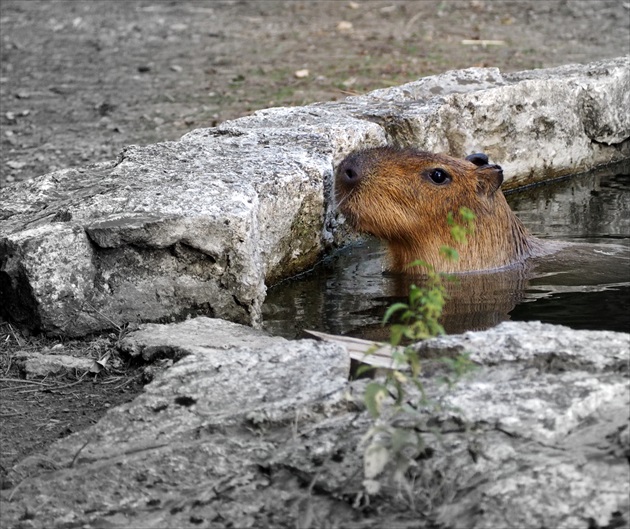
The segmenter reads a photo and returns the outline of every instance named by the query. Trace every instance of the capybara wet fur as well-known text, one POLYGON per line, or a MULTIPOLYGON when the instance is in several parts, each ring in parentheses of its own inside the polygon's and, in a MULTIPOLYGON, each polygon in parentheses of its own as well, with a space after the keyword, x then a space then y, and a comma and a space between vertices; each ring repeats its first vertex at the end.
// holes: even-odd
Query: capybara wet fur
POLYGON ((522 262, 527 258, 545 253, 542 242, 529 234, 521 222, 511 210, 500 188, 503 178, 502 167, 489 163, 487 155, 479 153, 472 154, 463 160, 446 155, 421 151, 413 148, 378 147, 355 152, 346 157, 337 168, 335 179, 335 197, 339 209, 354 229, 374 236, 388 243, 389 270, 393 272, 418 273, 423 271, 409 264, 420 259, 441 272, 463 272, 499 269, 522 262), (450 212, 456 220, 462 207, 468 207, 475 215, 474 230, 465 244, 458 244, 453 241, 447 218, 450 212), (460 254, 457 260, 448 259, 439 249, 444 246, 452 246, 460 254))

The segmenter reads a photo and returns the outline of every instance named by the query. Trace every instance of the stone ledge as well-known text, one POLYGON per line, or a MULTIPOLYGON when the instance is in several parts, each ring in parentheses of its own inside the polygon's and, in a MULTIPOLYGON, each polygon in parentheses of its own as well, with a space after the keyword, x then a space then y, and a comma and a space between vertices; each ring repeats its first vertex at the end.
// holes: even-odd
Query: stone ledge
POLYGON ((507 187, 587 169, 630 157, 630 74, 630 57, 597 63, 506 75, 495 69, 473 68, 425 78, 413 83, 336 102, 293 108, 273 108, 208 129, 201 129, 185 135, 180 141, 124 149, 118 162, 50 173, 32 181, 0 190, 0 288, 2 317, 34 330, 76 336, 130 322, 178 320, 192 314, 203 314, 259 326, 266 285, 305 269, 335 240, 343 240, 344 231, 330 200, 334 165, 353 149, 389 143, 411 144, 427 150, 448 152, 459 157, 482 149, 505 168, 507 187))

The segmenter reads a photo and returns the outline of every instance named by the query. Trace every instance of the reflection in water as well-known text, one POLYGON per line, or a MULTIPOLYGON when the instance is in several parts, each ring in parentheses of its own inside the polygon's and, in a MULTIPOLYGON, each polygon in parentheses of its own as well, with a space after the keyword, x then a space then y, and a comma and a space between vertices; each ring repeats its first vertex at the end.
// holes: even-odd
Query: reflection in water
MULTIPOLYGON (((446 305, 443 324, 448 334, 487 328, 507 319, 532 320, 568 325, 574 328, 630 331, 630 269, 629 252, 605 255, 615 247, 602 245, 597 251, 592 244, 579 244, 562 251, 552 257, 496 273, 478 273, 459 275, 457 283, 447 285, 450 298, 446 305)), ((270 332, 288 337, 300 337, 304 328, 385 341, 389 334, 380 323, 387 307, 396 301, 404 301, 411 281, 419 279, 382 274, 384 250, 378 241, 368 240, 360 244, 344 248, 301 277, 286 281, 270 289, 264 307, 265 328, 270 332)), ((630 177, 626 167, 621 175, 594 174, 577 177, 507 196, 509 203, 533 234, 541 237, 568 240, 581 243, 599 242, 630 247, 630 177)))
POLYGON ((535 304, 519 304, 510 313, 510 319, 520 321, 542 320, 547 323, 560 324, 577 329, 596 329, 630 332, 629 318, 630 310, 630 286, 625 285, 598 292, 565 292, 536 299, 535 304))
POLYGON ((583 238, 591 242, 603 241, 613 239, 623 239, 627 241, 630 236, 630 160, 617 168, 619 173, 612 175, 603 171, 591 173, 509 194, 507 200, 514 211, 533 234, 540 237, 570 240, 583 238))

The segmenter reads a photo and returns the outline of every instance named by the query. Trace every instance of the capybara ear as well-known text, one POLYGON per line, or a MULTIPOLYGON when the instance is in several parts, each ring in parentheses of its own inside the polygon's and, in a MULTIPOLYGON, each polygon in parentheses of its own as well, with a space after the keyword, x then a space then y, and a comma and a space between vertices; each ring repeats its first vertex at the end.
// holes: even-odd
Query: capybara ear
POLYGON ((488 156, 484 153, 473 153, 465 157, 466 160, 471 162, 475 165, 479 167, 486 165, 488 165, 489 161, 488 156))
POLYGON ((503 171, 501 166, 492 164, 494 165, 484 165, 479 167, 476 172, 478 180, 477 185, 477 190, 479 194, 491 195, 499 189, 503 181, 503 171))

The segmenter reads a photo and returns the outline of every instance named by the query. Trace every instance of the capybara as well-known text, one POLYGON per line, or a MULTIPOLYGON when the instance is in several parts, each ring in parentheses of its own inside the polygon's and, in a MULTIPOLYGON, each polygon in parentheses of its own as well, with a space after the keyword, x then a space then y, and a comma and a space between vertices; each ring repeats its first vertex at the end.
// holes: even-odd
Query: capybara
POLYGON ((337 168, 335 180, 335 194, 338 207, 354 229, 371 234, 387 243, 390 257, 389 270, 395 272, 419 273, 423 271, 408 265, 417 260, 422 260, 442 272, 461 272, 499 269, 524 261, 527 257, 549 253, 543 242, 529 234, 521 222, 511 210, 500 188, 503 178, 502 167, 488 163, 488 156, 480 153, 470 155, 464 160, 441 154, 426 152, 410 148, 378 147, 355 152, 346 157, 337 168), (447 218, 449 211, 457 221, 461 207, 468 207, 475 215, 474 232, 468 236, 467 244, 456 244, 453 240, 447 218), (459 254, 458 260, 450 260, 439 250, 443 245, 455 248, 459 254))

